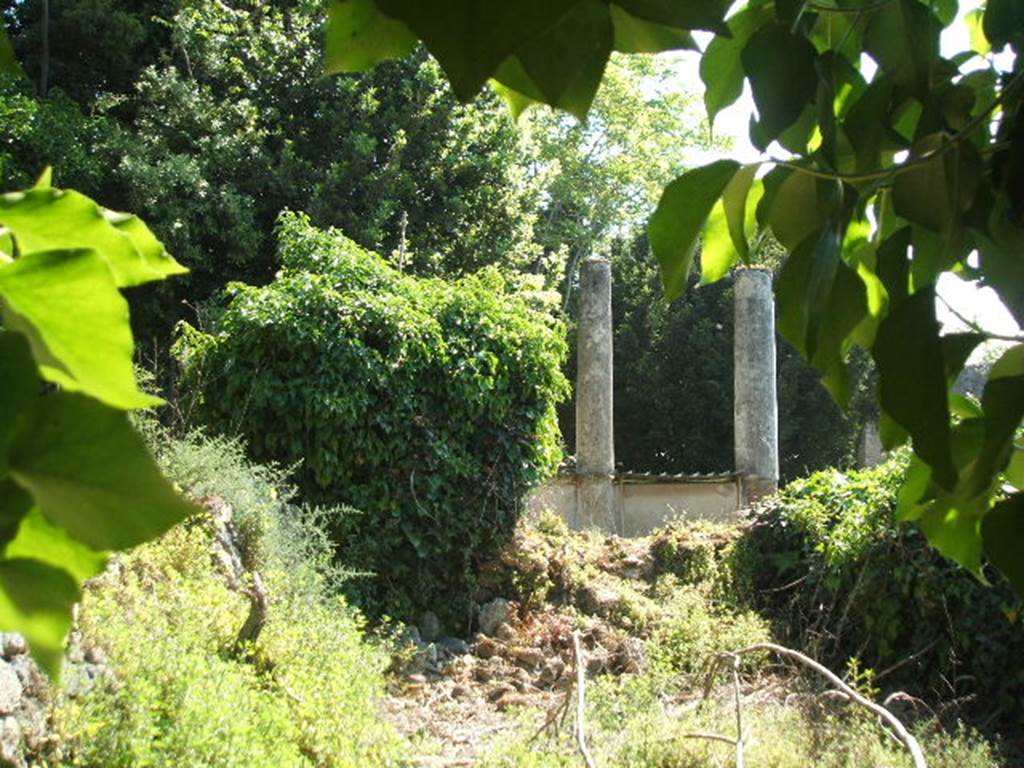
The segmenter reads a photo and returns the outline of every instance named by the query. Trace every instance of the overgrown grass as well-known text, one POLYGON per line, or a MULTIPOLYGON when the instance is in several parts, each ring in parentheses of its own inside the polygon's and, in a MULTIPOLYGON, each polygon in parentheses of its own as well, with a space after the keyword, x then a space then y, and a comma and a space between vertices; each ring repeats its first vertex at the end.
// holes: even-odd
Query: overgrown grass
POLYGON ((196 496, 219 495, 233 506, 248 566, 259 568, 271 597, 269 620, 255 645, 241 656, 229 650, 249 608, 246 598, 230 590, 211 564, 209 527, 198 519, 177 527, 161 539, 125 555, 88 589, 79 616, 86 647, 101 649, 113 673, 85 697, 60 696, 53 712, 65 765, 124 766, 387 766, 400 764, 404 747, 397 735, 377 718, 376 703, 383 692, 386 655, 363 640, 361 617, 332 594, 340 573, 331 566, 332 555, 318 520, 326 513, 298 509, 287 503, 290 495, 280 471, 247 463, 237 443, 194 436, 175 442, 149 429, 170 478, 196 496))

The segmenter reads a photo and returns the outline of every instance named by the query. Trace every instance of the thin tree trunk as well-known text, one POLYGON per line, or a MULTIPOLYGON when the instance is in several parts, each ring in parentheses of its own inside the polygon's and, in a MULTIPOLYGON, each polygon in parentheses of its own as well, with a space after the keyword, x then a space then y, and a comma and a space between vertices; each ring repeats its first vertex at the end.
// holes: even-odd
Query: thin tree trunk
POLYGON ((42 0, 41 43, 42 50, 41 54, 40 71, 40 96, 45 97, 48 91, 49 81, 50 55, 49 33, 50 19, 50 13, 49 0, 42 0))

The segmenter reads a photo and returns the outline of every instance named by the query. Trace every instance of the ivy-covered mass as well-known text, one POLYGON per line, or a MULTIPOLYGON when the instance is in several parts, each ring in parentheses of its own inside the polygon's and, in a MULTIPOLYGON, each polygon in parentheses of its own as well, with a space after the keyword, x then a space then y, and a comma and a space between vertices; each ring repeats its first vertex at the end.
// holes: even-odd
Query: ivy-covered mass
POLYGON ((889 449, 909 441, 915 453, 899 500, 902 519, 917 520, 933 545, 978 574, 986 556, 1024 593, 1024 496, 1020 445, 1014 444, 1024 411, 1024 338, 1017 338, 992 370, 979 407, 951 394, 949 386, 986 333, 941 335, 935 307, 937 279, 946 272, 993 288, 1019 323, 1024 322, 1024 191, 1019 180, 1024 147, 1024 75, 1019 54, 1024 43, 1024 13, 1018 0, 993 0, 963 15, 957 2, 909 0, 748 0, 732 11, 724 0, 425 0, 334 0, 330 5, 327 57, 332 70, 358 70, 422 44, 436 57, 460 98, 471 99, 490 79, 516 113, 536 101, 585 117, 613 50, 632 53, 695 48, 691 30, 715 33, 700 59, 709 121, 750 87, 758 114, 750 122, 750 141, 765 154, 762 162, 745 165, 726 159, 686 172, 666 188, 648 230, 670 300, 685 288, 697 244, 703 234, 702 278, 711 282, 748 257, 748 240, 767 228, 789 253, 776 286, 781 333, 822 371, 824 383, 841 404, 850 397, 846 357, 855 344, 870 352, 878 368, 883 441, 889 449), (971 47, 949 56, 940 47, 940 33, 954 23, 966 25, 971 47), (1008 47, 1016 56, 1008 66, 994 56, 1008 47))
POLYGON ((554 471, 562 455, 554 406, 570 392, 561 371, 566 349, 563 329, 527 292, 515 291, 495 269, 452 282, 406 276, 337 231, 313 228, 304 216, 285 213, 278 224, 279 255, 284 268, 272 284, 262 287, 232 284, 229 304, 205 333, 186 325, 176 348, 183 367, 184 406, 215 429, 244 436, 253 455, 295 467, 303 498, 319 503, 352 505, 356 511, 336 522, 336 535, 345 563, 378 575, 361 583, 364 606, 408 615, 416 608, 455 612, 459 597, 468 594, 470 567, 478 558, 494 552, 514 527, 526 490, 554 471))

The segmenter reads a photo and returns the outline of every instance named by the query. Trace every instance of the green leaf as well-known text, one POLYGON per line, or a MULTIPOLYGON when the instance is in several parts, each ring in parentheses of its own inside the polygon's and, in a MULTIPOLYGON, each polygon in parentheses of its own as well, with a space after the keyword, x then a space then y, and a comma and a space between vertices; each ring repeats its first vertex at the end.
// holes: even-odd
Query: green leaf
POLYGON ((752 35, 770 16, 770 9, 767 5, 747 6, 728 20, 730 36, 718 35, 710 43, 700 61, 699 70, 701 79, 705 86, 704 99, 710 125, 713 126, 716 115, 723 109, 734 103, 742 94, 744 74, 741 59, 741 53, 752 35))
POLYGON ((144 224, 132 215, 110 213, 110 219, 94 201, 73 190, 66 191, 49 188, 34 188, 27 191, 0 195, 0 224, 10 229, 23 256, 38 251, 89 249, 96 251, 106 262, 118 287, 135 286, 186 271, 171 258, 144 224))
POLYGON ((982 397, 982 406, 985 416, 985 428, 984 443, 976 459, 967 490, 970 495, 981 493, 992 481, 993 476, 1005 468, 1014 449, 1014 437, 1024 418, 1024 345, 1016 345, 1005 352, 991 369, 982 397))
POLYGON ((931 466, 934 480, 943 488, 952 489, 958 480, 952 460, 950 444, 949 408, 945 382, 945 367, 939 335, 939 325, 935 316, 935 291, 930 287, 919 291, 894 308, 880 325, 872 353, 879 370, 879 390, 881 405, 885 412, 912 436, 915 453, 931 466))
POLYGON ((1015 43, 1020 44, 1024 35, 1024 5, 1018 0, 986 0, 982 27, 985 36, 991 44, 992 49, 998 52, 1007 44, 1015 43))
POLYGON ((52 525, 37 508, 32 507, 23 518, 15 536, 4 551, 4 558, 26 558, 43 562, 68 571, 80 583, 86 581, 99 573, 105 568, 108 558, 106 553, 93 550, 72 537, 62 528, 52 525))
POLYGON ((715 205, 711 213, 701 252, 702 283, 707 284, 719 280, 734 266, 738 259, 746 259, 749 253, 747 230, 752 227, 757 200, 748 206, 748 198, 759 163, 741 167, 726 186, 721 198, 715 205))
MULTIPOLYGON (((580 0, 574 8, 541 34, 517 47, 515 56, 545 103, 566 110, 581 120, 585 118, 599 87, 613 44, 614 33, 607 4, 598 0, 580 0)), ((532 96, 529 90, 517 89, 515 83, 505 83, 527 95, 532 96)))
POLYGON ((804 35, 790 33, 789 27, 778 24, 769 24, 760 28, 750 39, 741 54, 743 69, 751 83, 752 93, 759 117, 760 140, 754 144, 762 150, 800 117, 807 105, 813 101, 817 88, 817 78, 815 70, 816 50, 804 35))
POLYGON ((1019 490, 1024 490, 1024 448, 1016 445, 1009 462, 1004 472, 1006 482, 1019 490))
POLYGON ((105 261, 93 251, 62 250, 32 253, 0 268, 0 296, 5 308, 4 321, 9 329, 25 332, 44 378, 75 391, 82 391, 119 408, 139 408, 160 404, 161 400, 144 394, 137 388, 133 366, 133 342, 128 319, 128 305, 118 290, 105 261))
POLYGON ((843 123, 843 129, 855 151, 857 172, 870 172, 879 169, 882 163, 882 151, 885 146, 892 89, 891 81, 884 76, 873 81, 856 101, 852 105, 843 123))
POLYGON ((648 234, 652 249, 660 265, 666 298, 670 301, 681 295, 685 288, 698 238, 715 203, 740 166, 736 161, 720 160, 705 166, 689 171, 676 179, 667 186, 649 223, 648 234))
POLYGON ((885 4, 872 14, 865 31, 864 48, 875 60, 882 69, 889 74, 896 85, 902 86, 921 96, 928 94, 932 62, 939 51, 940 23, 926 5, 916 0, 894 0, 885 4))
POLYGON ((909 463, 897 497, 896 520, 904 522, 918 519, 924 510, 919 504, 928 489, 931 478, 931 471, 928 465, 915 455, 911 454, 909 463))
POLYGON ((28 343, 23 335, 0 329, 0 360, 3 364, 3 397, 0 397, 0 478, 7 473, 9 447, 32 405, 41 393, 42 383, 38 376, 28 343))
POLYGON ((614 28, 614 50, 626 53, 655 53, 670 50, 699 50, 690 32, 670 26, 638 18, 624 10, 619 5, 611 4, 610 9, 611 18, 614 28))
POLYGON ((615 4, 619 5, 635 17, 684 30, 700 29, 718 33, 727 32, 723 20, 730 3, 726 0, 689 0, 683 3, 676 0, 614 0, 615 4))
POLYGON ((16 484, 11 478, 5 477, 0 480, 0 546, 5 545, 15 537, 22 520, 32 508, 32 499, 30 495, 16 484))
POLYGON ((16 57, 8 35, 4 29, 0 26, 0 73, 4 73, 16 77, 22 76, 23 72, 16 57))
POLYGON ((10 460, 11 474, 20 485, 30 491, 42 512, 52 524, 63 527, 72 536, 95 550, 113 550, 124 549, 154 538, 195 511, 194 507, 179 496, 162 476, 142 440, 131 427, 125 414, 82 395, 57 392, 42 398, 35 408, 30 427, 22 432, 12 448, 10 460))
POLYGON ((326 69, 328 73, 365 71, 381 60, 403 57, 413 51, 418 41, 406 25, 381 13, 372 0, 333 0, 329 3, 325 47, 326 69))
POLYGON ((971 354, 978 345, 986 341, 987 337, 979 333, 956 333, 943 335, 940 340, 945 369, 945 377, 948 385, 953 386, 971 354))
POLYGON ((1020 543, 1024 538, 1024 494, 1014 493, 994 506, 985 517, 981 525, 981 534, 986 557, 1008 580, 1019 597, 1024 598, 1024 560, 1021 556, 1020 543))
MULTIPOLYGON (((494 2, 490 0, 376 0, 377 7, 385 14, 404 23, 426 46, 445 72, 457 97, 463 101, 471 100, 506 58, 514 54, 525 44, 535 39, 554 26, 577 7, 579 0, 520 0, 514 3, 494 2)), ((538 83, 538 87, 547 90, 549 83, 538 83)), ((576 68, 576 62, 568 62, 569 67, 576 68)))
POLYGON ((982 539, 981 528, 983 517, 979 509, 973 506, 957 506, 952 498, 943 498, 934 501, 925 506, 918 519, 919 524, 929 543, 944 555, 952 559, 975 574, 980 576, 982 560, 982 539))
POLYGON ((790 251, 794 250, 810 236, 821 229, 834 209, 836 187, 834 183, 820 179, 808 173, 792 170, 779 185, 770 203, 767 218, 768 223, 779 242, 790 251))
POLYGON ((983 29, 983 22, 984 12, 982 8, 977 8, 965 14, 964 21, 968 28, 969 32, 970 46, 972 50, 982 56, 987 56, 991 50, 991 45, 983 29))
POLYGON ((70 628, 72 607, 81 597, 78 585, 67 571, 35 560, 20 558, 0 561, 0 631, 16 631, 23 635, 28 642, 32 656, 51 677, 56 678, 60 671, 65 639, 70 628))
POLYGON ((937 132, 916 143, 906 169, 894 177, 892 198, 896 213, 909 221, 920 224, 932 230, 949 236, 955 233, 964 211, 969 208, 974 199, 979 179, 979 169, 975 154, 970 152, 967 145, 955 151, 942 151, 946 138, 937 132))

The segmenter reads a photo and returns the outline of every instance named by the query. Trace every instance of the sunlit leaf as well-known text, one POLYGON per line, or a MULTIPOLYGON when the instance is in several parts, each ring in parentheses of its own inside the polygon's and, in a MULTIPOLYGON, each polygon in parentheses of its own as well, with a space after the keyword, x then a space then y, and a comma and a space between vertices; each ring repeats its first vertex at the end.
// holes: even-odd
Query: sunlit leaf
POLYGON ((77 583, 66 570, 34 560, 21 558, 0 560, 0 631, 16 631, 27 639, 33 657, 51 677, 57 677, 63 656, 65 639, 70 628, 72 607, 80 598, 81 594, 77 583))
POLYGON ((79 582, 83 582, 102 572, 108 560, 107 553, 95 551, 71 536, 63 529, 50 523, 37 508, 32 508, 21 521, 15 537, 7 545, 3 552, 5 558, 29 558, 66 570, 79 582))
POLYGON ((186 271, 166 254, 162 246, 136 217, 124 214, 110 214, 110 219, 96 203, 80 193, 49 188, 34 188, 27 191, 0 195, 0 224, 10 229, 22 254, 30 254, 37 251, 91 249, 104 259, 119 287, 134 286, 186 271))
POLYGON ((716 115, 723 109, 734 103, 742 94, 744 74, 740 55, 754 31, 771 15, 767 5, 747 6, 728 20, 730 36, 718 35, 710 43, 701 59, 699 69, 701 78, 705 86, 704 99, 709 122, 713 126, 716 115))
POLYGON ((683 293, 691 268, 696 244, 713 206, 739 168, 739 163, 729 160, 721 160, 685 173, 667 186, 649 223, 648 233, 652 249, 661 267, 662 281, 666 296, 671 301, 683 293))
POLYGON ((614 50, 627 53, 653 53, 670 50, 696 50, 697 46, 691 34, 685 30, 636 17, 624 10, 618 5, 612 4, 610 8, 611 18, 614 28, 614 50))
POLYGON ((58 393, 43 397, 34 410, 29 428, 21 432, 11 450, 10 469, 13 478, 31 493, 42 512, 51 523, 66 529, 71 536, 96 550, 115 550, 130 547, 155 537, 194 512, 194 507, 182 499, 162 476, 140 437, 131 427, 125 414, 82 395, 58 393))
POLYGON ((5 306, 4 321, 8 328, 25 332, 44 377, 67 388, 87 393, 118 408, 140 408, 162 403, 159 399, 142 393, 137 387, 133 366, 133 342, 128 320, 128 304, 118 291, 106 262, 95 251, 61 250, 32 253, 0 268, 0 298, 5 306), (49 364, 54 358, 62 367, 54 367, 49 364))
POLYGON ((382 13, 372 0, 331 0, 328 5, 328 19, 325 46, 326 72, 349 72, 364 71, 380 61, 392 58, 400 58, 410 53, 415 47, 417 40, 405 24, 382 13))

